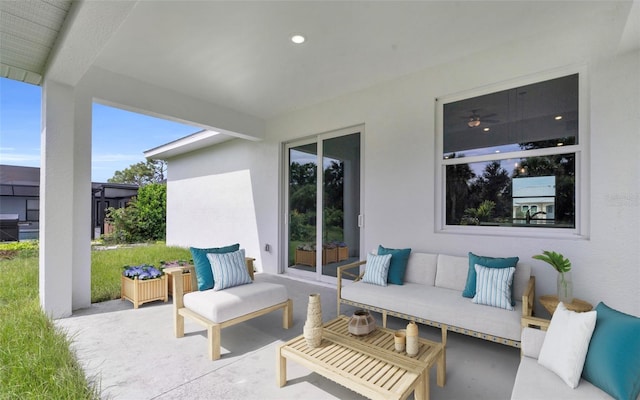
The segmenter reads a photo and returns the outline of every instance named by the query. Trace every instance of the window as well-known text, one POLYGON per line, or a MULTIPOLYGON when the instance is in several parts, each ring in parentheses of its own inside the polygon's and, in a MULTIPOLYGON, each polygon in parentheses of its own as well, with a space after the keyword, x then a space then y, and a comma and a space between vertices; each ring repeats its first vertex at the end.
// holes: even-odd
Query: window
POLYGON ((580 74, 573 74, 526 84, 467 98, 438 99, 439 129, 437 152, 439 177, 438 218, 440 231, 451 230, 471 231, 483 227, 511 232, 515 227, 528 233, 541 228, 554 228, 556 232, 579 233, 579 212, 580 188, 577 168, 583 148, 580 126, 579 103, 580 74))
POLYGON ((39 221, 39 199, 27 199, 26 202, 26 220, 29 221, 35 222, 39 221))

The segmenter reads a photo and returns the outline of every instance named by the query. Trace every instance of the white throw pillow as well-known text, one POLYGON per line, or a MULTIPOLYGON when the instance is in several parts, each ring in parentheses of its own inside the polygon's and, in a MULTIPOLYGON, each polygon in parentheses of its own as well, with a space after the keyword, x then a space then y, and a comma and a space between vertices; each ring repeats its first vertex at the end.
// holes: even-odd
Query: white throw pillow
POLYGON ((476 291, 472 301, 473 303, 487 305, 512 311, 515 309, 511 304, 511 288, 515 271, 515 267, 503 268, 491 268, 475 264, 476 278, 476 291))
POLYGON ((561 301, 553 315, 544 341, 541 348, 538 363, 557 374, 570 388, 576 388, 579 383, 589 345, 596 323, 596 311, 580 313, 568 310, 561 301))
POLYGON ((387 277, 391 258, 391 254, 382 255, 368 254, 364 275, 361 282, 375 284, 381 286, 387 286, 387 277))

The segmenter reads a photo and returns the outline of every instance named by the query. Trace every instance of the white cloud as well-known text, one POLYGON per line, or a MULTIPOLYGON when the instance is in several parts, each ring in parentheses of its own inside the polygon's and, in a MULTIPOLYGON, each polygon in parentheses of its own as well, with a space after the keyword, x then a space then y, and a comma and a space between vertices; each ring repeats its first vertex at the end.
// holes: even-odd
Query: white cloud
POLYGON ((0 148, 0 163, 9 164, 7 163, 16 164, 25 163, 32 164, 34 163, 39 164, 40 160, 40 154, 38 153, 33 154, 21 153, 14 153, 8 148, 0 148))

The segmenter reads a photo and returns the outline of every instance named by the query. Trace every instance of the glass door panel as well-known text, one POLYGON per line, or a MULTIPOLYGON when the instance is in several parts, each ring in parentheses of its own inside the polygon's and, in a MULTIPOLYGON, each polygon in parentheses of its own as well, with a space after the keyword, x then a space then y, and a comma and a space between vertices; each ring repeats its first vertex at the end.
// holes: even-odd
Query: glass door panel
POLYGON ((321 272, 323 276, 337 277, 337 267, 358 260, 360 238, 358 220, 360 209, 360 132, 347 135, 329 138, 322 141, 322 164, 323 169, 322 182, 322 268, 321 272))
POLYGON ((289 268, 294 268, 301 271, 316 272, 317 222, 317 158, 317 144, 316 142, 288 148, 288 155, 288 230, 288 257, 287 264, 289 268))
POLYGON ((360 150, 361 133, 352 130, 328 133, 305 141, 288 144, 285 149, 287 158, 286 207, 287 217, 286 236, 286 263, 288 272, 308 279, 334 282, 337 275, 337 267, 358 260, 360 251, 360 209, 361 165, 360 150))

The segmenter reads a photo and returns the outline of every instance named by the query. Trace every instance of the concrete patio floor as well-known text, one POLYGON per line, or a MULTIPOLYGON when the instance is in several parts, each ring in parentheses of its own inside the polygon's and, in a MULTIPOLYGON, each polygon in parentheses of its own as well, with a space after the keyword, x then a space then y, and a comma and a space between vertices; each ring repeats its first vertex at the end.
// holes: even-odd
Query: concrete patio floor
MULTIPOLYGON (((292 362, 287 363, 287 386, 279 388, 276 383, 276 349, 282 343, 302 333, 306 312, 308 294, 320 292, 324 321, 336 317, 336 288, 307 283, 280 276, 257 274, 255 280, 282 283, 288 287, 289 294, 294 302, 294 323, 292 329, 284 330, 281 325, 281 312, 272 313, 222 330, 222 358, 216 361, 209 360, 207 354, 206 331, 199 325, 186 320, 185 337, 178 339, 173 336, 172 304, 159 302, 146 304, 135 310, 130 302, 117 300, 94 304, 90 308, 78 311, 68 318, 56 320, 56 326, 66 331, 73 340, 72 346, 88 377, 99 385, 103 398, 108 399, 308 399, 363 399, 364 397, 292 362)), ((447 383, 443 389, 435 385, 435 368, 431 372, 431 399, 509 399, 519 361, 519 349, 461 335, 450 332, 447 347, 447 383)), ((421 337, 440 341, 440 330, 419 324, 421 337)), ((390 317, 389 328, 398 329, 406 325, 406 321, 390 317)), ((350 316, 355 309, 343 306, 342 313, 350 316)))

